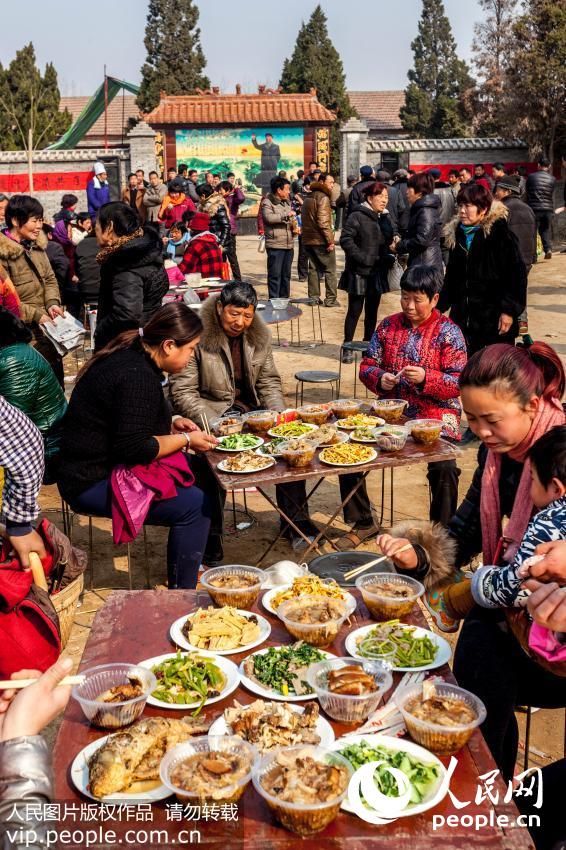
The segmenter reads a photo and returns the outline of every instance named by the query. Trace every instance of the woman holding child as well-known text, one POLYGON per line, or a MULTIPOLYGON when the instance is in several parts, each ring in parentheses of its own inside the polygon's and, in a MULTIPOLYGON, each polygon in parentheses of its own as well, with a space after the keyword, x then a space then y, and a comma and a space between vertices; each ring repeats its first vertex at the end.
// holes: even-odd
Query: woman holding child
MULTIPOLYGON (((478 453, 479 464, 468 493, 446 529, 414 527, 402 537, 383 535, 377 540, 384 553, 391 557, 399 570, 406 571, 433 587, 452 573, 452 580, 461 579, 443 590, 440 615, 445 628, 450 619, 465 618, 455 653, 454 672, 459 684, 478 695, 486 705, 488 715, 481 729, 505 780, 513 776, 518 746, 518 731, 514 710, 518 704, 560 708, 566 704, 565 663, 547 663, 528 647, 530 622, 524 608, 487 608, 475 603, 471 582, 454 572, 482 552, 484 565, 509 567, 532 529, 531 518, 541 505, 547 507, 557 494, 556 483, 564 473, 552 474, 544 499, 532 488, 531 459, 536 441, 566 421, 561 402, 566 378, 558 355, 547 345, 538 341, 529 348, 516 348, 500 342, 474 354, 462 372, 460 384, 463 407, 472 431, 483 443, 478 453), (396 554, 409 539, 414 548, 396 554), (509 518, 503 532, 502 519, 509 518)), ((539 471, 539 484, 549 476, 539 471)), ((563 515, 561 528, 565 535, 563 515)))

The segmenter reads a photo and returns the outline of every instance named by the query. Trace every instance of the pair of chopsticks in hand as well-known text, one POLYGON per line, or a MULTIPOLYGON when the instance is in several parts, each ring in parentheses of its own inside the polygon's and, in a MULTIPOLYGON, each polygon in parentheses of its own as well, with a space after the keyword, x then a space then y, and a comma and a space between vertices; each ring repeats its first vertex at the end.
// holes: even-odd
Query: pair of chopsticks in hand
MULTIPOLYGON (((388 556, 383 555, 344 574, 344 579, 349 581, 369 569, 379 564, 388 559, 388 556)), ((409 543, 400 548, 395 554, 399 554, 412 548, 412 544, 409 543)))
POLYGON ((203 411, 200 415, 204 428, 204 431, 210 436, 212 436, 212 434, 208 421, 207 417, 205 412, 203 411))

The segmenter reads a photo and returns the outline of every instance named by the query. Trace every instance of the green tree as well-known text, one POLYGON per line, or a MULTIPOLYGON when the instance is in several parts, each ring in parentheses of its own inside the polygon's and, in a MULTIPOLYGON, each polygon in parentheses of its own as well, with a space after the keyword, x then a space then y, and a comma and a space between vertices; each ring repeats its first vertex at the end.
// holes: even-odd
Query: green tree
POLYGON ((51 63, 47 64, 43 76, 37 66, 33 44, 31 43, 15 53, 15 57, 6 69, 0 68, 0 131, 3 149, 12 150, 32 150, 44 147, 57 139, 71 124, 72 118, 68 110, 60 111, 60 94, 56 69, 51 63))
POLYGON ((409 84, 405 92, 405 104, 399 112, 404 129, 416 137, 450 138, 464 135, 468 132, 471 118, 469 103, 474 84, 466 63, 458 58, 450 24, 441 0, 423 0, 423 7, 418 26, 418 34, 411 45, 414 57, 414 68, 408 72, 409 84))
POLYGON ((339 170, 339 125, 356 114, 347 95, 344 69, 342 61, 328 34, 327 19, 320 5, 316 5, 308 23, 303 22, 299 30, 292 56, 284 61, 280 82, 281 89, 287 93, 309 92, 312 87, 316 89, 318 100, 327 108, 336 112, 337 121, 331 130, 331 170, 336 175, 339 170))
POLYGON ((499 136, 503 134, 504 120, 501 108, 504 94, 506 71, 511 50, 512 26, 516 18, 517 0, 480 0, 480 6, 484 14, 483 20, 474 26, 474 39, 472 47, 474 57, 473 61, 479 81, 475 105, 474 130, 480 136, 499 136))
POLYGON ((502 105, 505 126, 509 134, 518 136, 528 143, 533 155, 544 154, 553 160, 558 148, 566 142, 566 5, 563 0, 523 0, 522 13, 513 25, 510 51, 506 69, 502 105))
POLYGON ((197 26, 200 11, 193 0, 150 0, 145 33, 144 43, 147 53, 146 60, 141 70, 142 78, 137 103, 142 111, 149 112, 159 104, 161 90, 171 95, 194 94, 197 88, 208 89, 211 83, 204 73, 206 62, 200 42, 200 30, 197 26))

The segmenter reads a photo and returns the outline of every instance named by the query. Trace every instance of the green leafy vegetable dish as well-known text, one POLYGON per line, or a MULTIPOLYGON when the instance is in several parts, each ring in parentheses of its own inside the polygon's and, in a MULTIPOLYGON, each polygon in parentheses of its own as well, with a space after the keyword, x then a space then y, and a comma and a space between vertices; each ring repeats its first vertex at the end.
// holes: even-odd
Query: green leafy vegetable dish
POLYGON ((257 447, 262 442, 255 435, 249 434, 241 434, 241 433, 222 437, 219 441, 220 446, 225 449, 238 451, 239 450, 249 450, 257 447))
POLYGON ((282 437, 277 438, 273 438, 269 443, 264 443, 258 450, 259 453, 269 456, 279 456, 279 448, 283 443, 287 442, 286 438, 282 437))
POLYGON ((412 755, 403 750, 395 751, 390 750, 383 746, 372 746, 367 740, 360 743, 351 744, 338 751, 343 756, 350 762, 355 770, 367 763, 375 761, 382 761, 387 764, 378 766, 374 775, 374 781, 378 790, 386 796, 395 797, 399 796, 399 788, 392 775, 386 768, 387 766, 399 769, 406 775, 410 783, 411 791, 409 806, 421 803, 427 796, 440 777, 440 772, 437 764, 425 764, 412 755))
POLYGON ((395 654, 393 658, 394 665, 398 667, 412 667, 416 668, 428 665, 434 661, 440 647, 426 635, 422 637, 414 637, 415 627, 400 623, 399 618, 378 624, 357 641, 357 650, 360 655, 366 658, 378 659, 395 650, 395 654))
POLYGON ((151 693, 154 698, 165 703, 192 706, 196 706, 194 717, 200 712, 206 700, 220 695, 226 684, 226 677, 222 670, 209 657, 201 656, 198 652, 182 654, 179 650, 175 657, 169 658, 154 666, 152 670, 158 681, 157 688, 151 693))
POLYGON ((284 696, 309 694, 313 692, 306 681, 306 674, 309 666, 326 658, 327 654, 306 643, 300 641, 290 646, 284 646, 279 648, 271 647, 264 653, 252 655, 245 660, 244 667, 245 674, 252 679, 284 696))

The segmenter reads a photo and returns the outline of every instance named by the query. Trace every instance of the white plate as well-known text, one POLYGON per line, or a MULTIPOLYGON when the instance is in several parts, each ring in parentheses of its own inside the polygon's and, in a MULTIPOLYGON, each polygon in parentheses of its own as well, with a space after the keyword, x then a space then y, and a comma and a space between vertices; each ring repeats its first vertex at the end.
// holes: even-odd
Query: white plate
POLYGON ((361 439, 358 437, 354 436, 354 434, 350 434, 350 441, 355 443, 366 444, 376 443, 376 439, 377 438, 373 437, 369 439, 361 439))
MULTIPOLYGON (((225 698, 238 688, 240 677, 236 665, 228 659, 211 652, 203 650, 192 650, 200 655, 213 659, 215 664, 220 668, 226 677, 226 683, 225 687, 219 696, 210 698, 204 702, 204 706, 215 703, 225 698)), ((147 703, 160 708, 189 711, 195 708, 197 704, 180 704, 168 703, 157 699, 150 694, 147 703)), ((155 666, 168 659, 175 658, 177 654, 173 652, 147 659, 139 662, 139 665, 151 670, 155 666)))
MULTIPOLYGON (((258 646, 268 638, 271 632, 271 626, 267 619, 261 615, 250 611, 237 609, 237 613, 247 618, 254 616, 257 618, 260 629, 260 635, 256 640, 244 646, 240 646, 236 648, 224 650, 206 650, 220 656, 226 656, 243 652, 258 646)), ((192 645, 182 631, 182 627, 188 618, 191 618, 197 612, 192 612, 177 619, 171 626, 170 631, 170 635, 175 644, 184 649, 191 651, 201 651, 199 648, 192 645)))
MULTIPOLYGON (((429 630, 419 627, 414 627, 414 636, 418 638, 428 636, 439 648, 435 660, 430 664, 418 667, 411 667, 393 666, 392 669, 399 672, 412 672, 425 671, 437 668, 445 664, 450 660, 452 652, 450 645, 443 637, 429 630)), ((357 650, 357 639, 364 636, 380 623, 376 623, 361 627, 348 634, 345 643, 346 652, 352 657, 365 659, 366 657, 359 654, 357 650)))
MULTIPOLYGON (((398 817, 408 817, 423 813, 439 804, 447 794, 449 783, 446 779, 447 772, 445 767, 437 756, 424 748, 409 740, 401 739, 378 733, 371 734, 347 735, 337 740, 329 747, 334 751, 339 751, 349 744, 358 744, 364 741, 374 746, 381 745, 393 751, 404 751, 426 764, 434 764, 439 768, 440 774, 436 782, 430 789, 426 797, 421 803, 410 806, 396 815, 396 818, 386 819, 390 822, 398 817)), ((347 796, 342 803, 342 809, 348 812, 354 813, 347 796)))
MULTIPOLYGON (((258 682, 248 677, 244 671, 244 664, 247 659, 260 654, 265 654, 270 646, 250 655, 240 663, 238 670, 242 684, 250 691, 267 700, 278 700, 288 702, 298 702, 316 699, 315 693, 300 695, 289 695, 285 696, 274 690, 263 686, 258 682)), ((335 657, 333 654, 324 650, 320 650, 324 657, 331 658, 335 657)), ((282 649, 280 645, 274 649, 282 649)))
POLYGON ((263 456, 268 463, 267 463, 262 467, 258 469, 236 470, 228 469, 225 465, 228 461, 221 461, 217 464, 217 468, 223 472, 231 474, 247 474, 258 473, 263 471, 273 466, 276 462, 275 458, 267 456, 263 456))
POLYGON ((339 439, 339 443, 322 443, 317 446, 321 449, 324 448, 332 447, 348 441, 350 439, 350 435, 346 431, 336 432, 339 439))
MULTIPOLYGON (((220 442, 214 447, 216 451, 230 452, 233 453, 247 451, 253 451, 261 446, 264 442, 263 438, 254 436, 255 444, 251 445, 246 448, 240 448, 236 449, 232 448, 225 448, 221 441, 227 437, 219 437, 220 442)), ((247 436, 252 436, 254 435, 244 435, 247 436)))
MULTIPOLYGON (((287 440, 296 439, 300 439, 300 437, 305 437, 308 431, 304 431, 300 436, 285 436, 277 433, 274 429, 280 426, 273 426, 275 427, 267 431, 267 435, 273 437, 283 437, 287 440)), ((300 424, 309 431, 318 430, 319 426, 309 423, 301 422, 300 424)), ((292 424, 290 423, 280 423, 283 424, 292 424)))
POLYGON ((367 459, 349 463, 340 463, 331 461, 324 459, 322 451, 319 456, 319 460, 324 464, 342 468, 353 467, 357 466, 364 465, 373 461, 378 457, 378 453, 375 449, 371 449, 373 455, 367 459))
MULTIPOLYGON (((378 427, 386 424, 385 420, 379 417, 374 417, 376 420, 376 422, 372 424, 362 425, 347 425, 341 424, 351 417, 344 417, 346 418, 338 419, 335 424, 337 427, 347 431, 354 430, 361 427, 378 427)), ((365 415, 372 415, 370 414, 362 414, 365 415)))
MULTIPOLYGON (((328 747, 332 745, 335 740, 335 734, 329 722, 323 717, 319 715, 314 728, 321 739, 318 746, 328 747)), ((228 727, 223 714, 209 727, 208 735, 228 735, 233 734, 231 727, 228 727)), ((303 706, 293 705, 292 710, 302 714, 305 710, 303 706)), ((314 693, 311 698, 316 699, 314 693)))
POLYGON ((90 743, 79 752, 73 761, 71 767, 71 780, 76 789, 89 798, 98 802, 117 804, 128 804, 154 802, 165 799, 173 793, 162 784, 148 791, 136 793, 119 792, 100 798, 95 797, 88 788, 89 776, 88 761, 92 756, 111 736, 107 735, 90 743))
POLYGON ((281 458, 282 456, 280 452, 271 453, 267 453, 261 450, 266 447, 264 443, 264 446, 262 446, 255 450, 255 453, 261 456, 261 457, 274 458, 281 458))
MULTIPOLYGON (((273 615, 278 616, 277 609, 273 608, 271 603, 274 596, 281 592, 291 588, 293 584, 285 584, 274 587, 265 593, 262 599, 262 603, 265 609, 273 615)), ((350 593, 342 588, 341 589, 348 607, 348 617, 356 610, 357 604, 355 597, 350 593)))

